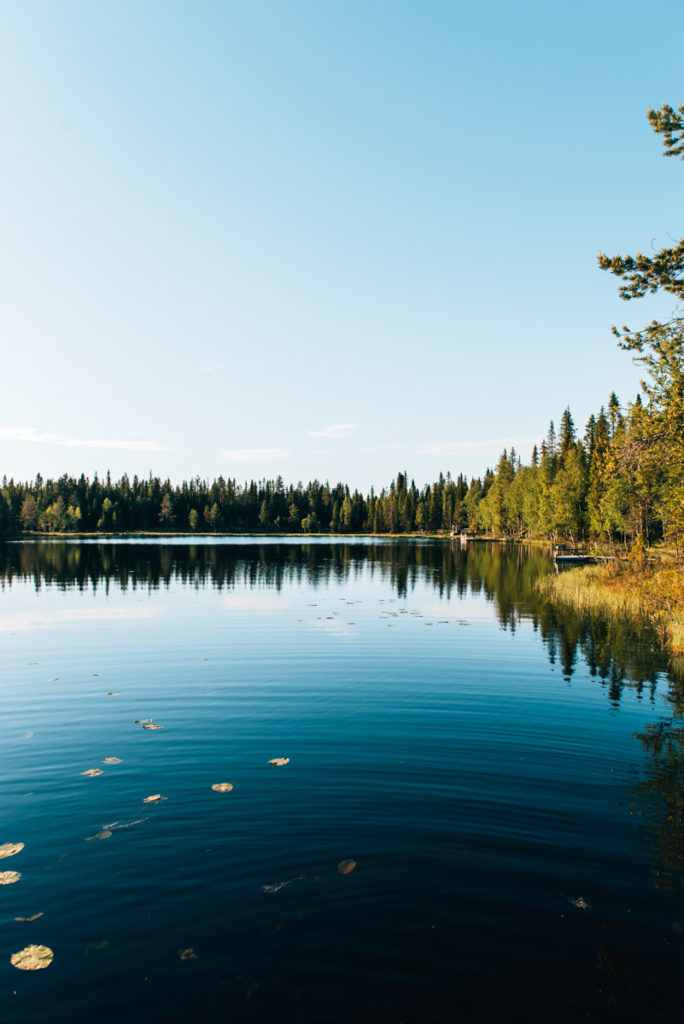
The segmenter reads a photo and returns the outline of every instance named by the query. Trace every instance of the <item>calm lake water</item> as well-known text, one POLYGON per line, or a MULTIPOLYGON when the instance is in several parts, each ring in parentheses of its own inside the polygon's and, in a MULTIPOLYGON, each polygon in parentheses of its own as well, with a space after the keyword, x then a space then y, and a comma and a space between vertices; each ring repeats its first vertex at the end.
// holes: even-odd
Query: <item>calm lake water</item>
POLYGON ((653 639, 617 622, 555 614, 536 596, 535 581, 553 568, 546 556, 496 545, 422 541, 292 541, 247 538, 215 541, 8 544, 0 549, 0 841, 26 844, 0 867, 22 873, 18 883, 0 887, 0 1018, 3 1024, 95 1020, 102 1024, 149 1021, 379 1022, 680 1021, 684 949, 684 740, 680 718, 684 699, 653 639), (33 942, 55 951, 50 968, 30 974, 11 967, 10 954, 33 942), (219 782, 233 783, 230 793, 211 790, 219 782))

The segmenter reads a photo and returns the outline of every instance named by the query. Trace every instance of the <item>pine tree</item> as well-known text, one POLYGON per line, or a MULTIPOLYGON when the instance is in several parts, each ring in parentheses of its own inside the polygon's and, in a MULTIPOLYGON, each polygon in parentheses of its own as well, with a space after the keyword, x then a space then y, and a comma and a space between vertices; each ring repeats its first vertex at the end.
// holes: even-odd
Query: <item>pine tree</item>
MULTIPOLYGON (((663 248, 650 257, 638 252, 635 258, 629 255, 609 257, 600 252, 598 259, 600 268, 608 270, 627 283, 619 286, 619 294, 626 301, 663 290, 679 300, 684 299, 684 238, 672 246, 663 248)), ((680 156, 684 159, 684 105, 680 105, 678 113, 667 104, 659 111, 649 108, 647 116, 655 132, 663 136, 665 157, 680 156)), ((649 335, 666 325, 653 321, 648 327, 639 331, 632 331, 625 325, 621 331, 612 328, 625 348, 640 350, 650 343, 649 335)), ((681 317, 670 322, 681 322, 681 317)))
MULTIPOLYGON (((627 327, 613 329, 622 347, 638 354, 636 360, 645 366, 650 376, 641 386, 648 399, 647 418, 640 413, 633 430, 627 433, 619 462, 621 471, 629 471, 634 476, 638 467, 644 468, 651 458, 657 457, 665 477, 660 507, 665 532, 678 548, 684 538, 684 317, 678 316, 665 323, 654 321, 636 332, 627 327)), ((663 290, 680 300, 684 299, 684 238, 673 246, 666 247, 649 257, 643 255, 609 258, 600 252, 599 265, 627 282, 619 287, 619 295, 627 300, 663 290)), ((667 104, 660 111, 649 109, 648 118, 655 132, 663 136, 665 156, 684 156, 684 105, 680 105, 678 113, 667 104)))

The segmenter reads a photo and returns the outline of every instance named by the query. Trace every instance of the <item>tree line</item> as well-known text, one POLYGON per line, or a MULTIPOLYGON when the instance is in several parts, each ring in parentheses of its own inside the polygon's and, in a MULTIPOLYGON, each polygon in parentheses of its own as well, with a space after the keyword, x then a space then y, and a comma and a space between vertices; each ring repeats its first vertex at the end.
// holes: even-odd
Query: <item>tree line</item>
MULTIPOLYGON (((35 531, 51 533, 206 532, 383 534, 438 533, 577 541, 590 540, 633 542, 639 537, 646 546, 661 538, 680 546, 684 533, 684 464, 681 450, 684 437, 672 438, 669 452, 662 430, 662 404, 652 389, 647 404, 639 397, 624 409, 614 392, 596 415, 591 415, 582 436, 578 436, 569 407, 562 413, 557 431, 553 422, 525 465, 513 449, 503 451, 495 468, 469 481, 462 473, 455 480, 450 473, 419 489, 404 471, 378 493, 363 494, 343 483, 314 482, 286 486, 282 479, 241 482, 221 477, 211 482, 197 478, 179 485, 157 478, 63 477, 20 484, 4 478, 0 490, 0 531, 7 537, 35 531), (658 446, 648 443, 654 434, 660 438, 658 446)), ((684 364, 679 336, 679 367, 684 364)))
POLYGON ((295 533, 392 533, 453 531, 461 527, 461 507, 469 487, 464 477, 444 477, 420 489, 402 473, 377 495, 372 489, 366 496, 342 483, 333 486, 317 481, 286 486, 282 478, 241 483, 234 479, 221 477, 211 482, 199 478, 177 485, 157 477, 122 479, 61 476, 58 480, 45 480, 39 475, 34 482, 18 483, 4 478, 0 490, 0 531, 7 536, 36 531, 52 533, 200 532, 295 533))

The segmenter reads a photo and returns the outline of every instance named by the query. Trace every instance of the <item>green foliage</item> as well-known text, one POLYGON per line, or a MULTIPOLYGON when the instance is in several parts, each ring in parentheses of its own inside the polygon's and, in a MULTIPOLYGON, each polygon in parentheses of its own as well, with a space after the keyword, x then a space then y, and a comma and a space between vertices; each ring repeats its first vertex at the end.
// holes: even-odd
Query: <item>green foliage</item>
MULTIPOLYGON (((684 318, 675 317, 666 324, 655 321, 638 331, 612 328, 623 348, 638 353, 635 359, 647 369, 648 377, 641 383, 648 402, 646 409, 634 407, 615 466, 616 473, 629 476, 622 487, 631 486, 634 493, 623 497, 622 503, 633 509, 638 506, 643 530, 648 530, 653 515, 660 520, 664 534, 679 549, 684 537, 684 318)), ((627 300, 661 290, 684 300, 684 238, 673 246, 664 248, 649 258, 638 253, 636 257, 608 257, 599 253, 599 265, 627 282, 618 289, 621 297, 627 300)), ((684 156, 684 104, 677 113, 667 104, 660 111, 649 109, 648 118, 655 132, 663 136, 665 156, 684 156)))
POLYGON ((664 104, 660 111, 649 108, 647 116, 655 132, 664 136, 665 155, 669 157, 681 155, 684 160, 684 105, 680 105, 677 114, 671 106, 664 104))
MULTIPOLYGON (((634 258, 630 255, 609 257, 599 252, 598 261, 600 269, 608 270, 626 283, 619 287, 619 295, 626 301, 663 290, 680 300, 684 298, 684 237, 672 246, 664 247, 650 257, 638 252, 634 258)), ((655 132, 664 136, 665 156, 684 156, 684 105, 680 106, 678 114, 668 105, 664 105, 660 111, 649 109, 648 118, 655 132)), ((620 330, 612 328, 623 347, 640 351, 650 344, 663 325, 654 320, 647 328, 634 332, 625 326, 620 330)), ((681 318, 676 318, 672 323, 681 323, 681 318)))

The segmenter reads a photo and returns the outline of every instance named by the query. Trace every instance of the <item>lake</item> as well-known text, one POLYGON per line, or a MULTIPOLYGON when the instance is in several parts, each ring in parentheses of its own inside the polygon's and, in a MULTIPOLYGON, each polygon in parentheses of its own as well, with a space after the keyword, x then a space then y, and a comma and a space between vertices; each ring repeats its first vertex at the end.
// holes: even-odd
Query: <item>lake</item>
POLYGON ((622 622, 555 612, 536 593, 535 582, 554 567, 546 553, 496 544, 372 539, 176 538, 171 541, 14 543, 0 546, 0 843, 24 843, 22 851, 0 861, 0 870, 19 872, 19 881, 0 887, 0 1020, 27 1023, 94 1019, 100 1024, 155 1021, 383 1022, 680 1021, 684 945, 684 699, 654 638, 622 622), (47 969, 31 973, 13 968, 9 956, 30 944, 48 945, 55 957, 47 969))

